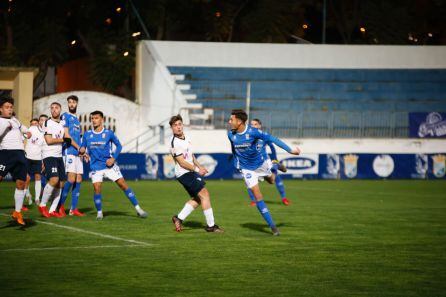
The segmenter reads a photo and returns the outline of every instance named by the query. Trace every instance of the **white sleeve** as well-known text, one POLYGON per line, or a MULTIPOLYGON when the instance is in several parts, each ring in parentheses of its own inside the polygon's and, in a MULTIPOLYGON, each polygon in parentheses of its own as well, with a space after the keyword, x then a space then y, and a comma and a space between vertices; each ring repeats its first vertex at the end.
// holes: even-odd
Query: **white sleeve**
POLYGON ((2 120, 4 119, 0 120, 0 138, 3 138, 4 136, 12 127, 11 122, 10 124, 9 120, 2 120))
POLYGON ((171 153, 173 157, 176 157, 182 155, 184 152, 184 150, 180 147, 175 146, 175 139, 172 143, 171 153))

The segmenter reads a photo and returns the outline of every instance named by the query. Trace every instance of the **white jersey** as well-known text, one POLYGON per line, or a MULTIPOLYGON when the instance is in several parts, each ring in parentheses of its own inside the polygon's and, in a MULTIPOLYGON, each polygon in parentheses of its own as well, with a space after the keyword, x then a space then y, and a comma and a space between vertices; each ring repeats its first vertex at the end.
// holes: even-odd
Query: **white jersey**
POLYGON ((190 139, 186 136, 185 135, 183 139, 176 136, 173 136, 171 143, 171 153, 175 161, 175 174, 177 178, 191 171, 187 170, 180 166, 178 162, 176 161, 176 157, 182 155, 185 160, 192 165, 194 165, 193 160, 193 154, 192 147, 190 139))
POLYGON ((30 126, 29 131, 32 135, 30 139, 28 139, 26 144, 25 151, 27 159, 34 160, 42 160, 42 146, 44 145, 45 141, 44 137, 44 133, 39 126, 30 126))
MULTIPOLYGON (((64 127, 63 122, 58 122, 52 119, 48 119, 45 123, 43 129, 44 135, 48 135, 55 139, 63 139, 65 130, 64 127)), ((62 158, 62 149, 63 143, 48 145, 45 141, 42 147, 42 159, 50 157, 62 158)))
POLYGON ((0 150, 24 150, 23 133, 28 132, 28 129, 19 122, 17 118, 13 117, 9 119, 0 117, 0 150))

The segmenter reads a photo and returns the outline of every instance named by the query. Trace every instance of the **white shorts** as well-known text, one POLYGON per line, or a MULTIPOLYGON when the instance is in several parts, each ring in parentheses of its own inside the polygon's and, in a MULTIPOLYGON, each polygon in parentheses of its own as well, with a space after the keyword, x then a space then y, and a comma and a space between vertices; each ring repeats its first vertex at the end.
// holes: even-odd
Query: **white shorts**
POLYGON ((68 155, 64 157, 65 163, 65 171, 68 173, 83 174, 83 163, 80 157, 78 156, 70 155, 68 155))
POLYGON ((259 179, 263 180, 263 177, 272 175, 271 168, 272 170, 272 163, 270 159, 268 157, 260 167, 255 170, 242 169, 241 171, 245 181, 247 188, 251 188, 258 184, 259 180, 259 179))
POLYGON ((123 177, 119 167, 117 166, 119 165, 114 164, 112 168, 107 168, 102 170, 94 171, 93 171, 89 174, 91 175, 92 183, 95 183, 102 182, 104 177, 106 177, 112 181, 114 182, 123 177))

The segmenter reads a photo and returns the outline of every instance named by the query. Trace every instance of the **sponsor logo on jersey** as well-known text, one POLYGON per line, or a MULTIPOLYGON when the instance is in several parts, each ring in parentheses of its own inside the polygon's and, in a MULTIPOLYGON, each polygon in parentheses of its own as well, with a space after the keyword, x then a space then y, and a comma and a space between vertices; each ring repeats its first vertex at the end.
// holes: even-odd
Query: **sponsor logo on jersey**
POLYGON ((344 173, 348 178, 352 178, 356 177, 357 173, 358 161, 359 157, 356 155, 352 154, 348 154, 343 157, 344 161, 344 173))
POLYGON ((376 174, 380 177, 386 178, 387 177, 391 175, 394 170, 394 163, 393 158, 389 155, 379 155, 377 156, 376 156, 373 162, 373 169, 376 174))
POLYGON ((432 156, 433 164, 433 173, 437 178, 441 178, 445 176, 446 168, 446 156, 438 154, 439 155, 432 156))

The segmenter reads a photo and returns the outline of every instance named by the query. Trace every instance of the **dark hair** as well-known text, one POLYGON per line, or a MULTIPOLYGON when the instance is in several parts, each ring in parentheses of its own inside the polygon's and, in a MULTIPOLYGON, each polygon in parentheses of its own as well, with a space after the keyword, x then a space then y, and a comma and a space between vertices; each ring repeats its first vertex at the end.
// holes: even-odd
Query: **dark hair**
POLYGON ((175 122, 179 121, 183 122, 183 120, 181 116, 182 115, 177 114, 179 115, 172 116, 170 120, 169 121, 169 125, 172 126, 175 122))
POLYGON ((255 118, 251 120, 254 121, 260 124, 261 126, 262 124, 263 123, 259 120, 261 119, 255 118))
POLYGON ((61 109, 62 108, 61 104, 57 102, 52 102, 50 106, 54 105, 58 105, 61 109))
POLYGON ((97 110, 92 112, 91 111, 90 116, 96 115, 100 115, 103 119, 104 116, 102 111, 100 111, 97 110))
POLYGON ((76 101, 77 103, 79 101, 78 97, 75 95, 71 95, 67 97, 67 101, 72 100, 76 101))
POLYGON ((5 103, 9 103, 13 105, 14 105, 14 99, 10 97, 2 97, 4 98, 0 98, 0 107, 2 107, 5 103))
POLYGON ((39 122, 37 121, 40 121, 36 118, 34 118, 30 120, 30 124, 31 123, 35 121, 39 122))
POLYGON ((50 118, 45 114, 41 114, 39 117, 39 119, 43 117, 48 118, 50 118))
POLYGON ((240 119, 244 124, 247 121, 248 117, 247 113, 244 110, 240 109, 233 109, 231 113, 231 115, 233 115, 236 117, 234 118, 240 119))

